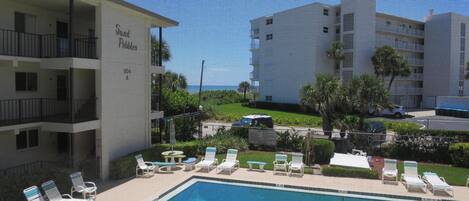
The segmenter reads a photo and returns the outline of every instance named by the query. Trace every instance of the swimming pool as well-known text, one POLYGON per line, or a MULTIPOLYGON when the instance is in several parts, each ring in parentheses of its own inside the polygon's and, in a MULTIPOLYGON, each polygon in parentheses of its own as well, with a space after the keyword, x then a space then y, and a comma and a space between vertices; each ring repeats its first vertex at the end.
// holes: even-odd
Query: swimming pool
POLYGON ((344 194, 331 192, 317 191, 289 188, 251 184, 218 181, 203 179, 192 179, 175 189, 165 195, 156 201, 386 201, 390 200, 397 201, 403 201, 407 199, 390 198, 375 196, 368 196, 349 194, 344 194))

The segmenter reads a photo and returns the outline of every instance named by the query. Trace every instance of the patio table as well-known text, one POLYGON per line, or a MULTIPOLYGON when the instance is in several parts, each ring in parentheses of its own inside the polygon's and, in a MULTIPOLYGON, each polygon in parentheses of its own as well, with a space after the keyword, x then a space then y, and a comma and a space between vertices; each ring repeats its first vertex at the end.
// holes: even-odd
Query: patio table
POLYGON ((247 161, 248 167, 249 165, 249 170, 252 170, 253 169, 253 165, 258 165, 260 171, 264 171, 264 167, 267 163, 266 162, 256 161, 247 161))
POLYGON ((165 158, 165 162, 168 162, 168 158, 171 158, 171 162, 174 163, 175 163, 175 158, 178 158, 179 163, 181 163, 182 158, 186 157, 183 154, 185 153, 182 151, 174 150, 172 151, 166 151, 161 153, 164 158, 165 158))

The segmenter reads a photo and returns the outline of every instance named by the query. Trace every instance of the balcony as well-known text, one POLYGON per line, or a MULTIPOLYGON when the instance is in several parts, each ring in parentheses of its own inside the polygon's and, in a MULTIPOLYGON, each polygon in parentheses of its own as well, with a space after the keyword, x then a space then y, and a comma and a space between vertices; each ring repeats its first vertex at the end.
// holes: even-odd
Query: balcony
POLYGON ((250 80, 254 81, 258 81, 259 79, 259 73, 255 71, 251 71, 253 72, 250 72, 250 80))
POLYGON ((70 46, 70 39, 59 37, 55 34, 37 34, 17 32, 5 29, 0 29, 0 55, 25 57, 46 58, 74 57, 81 58, 97 59, 97 49, 96 51, 97 38, 75 34, 73 36, 73 40, 71 44, 73 49, 70 46))
POLYGON ((259 28, 254 28, 256 29, 251 29, 250 33, 250 37, 253 38, 259 38, 259 34, 260 32, 259 28))
POLYGON ((414 66, 423 66, 424 62, 424 60, 422 59, 410 58, 404 57, 404 58, 408 63, 409 65, 414 66))
POLYGON ((250 65, 256 66, 259 65, 259 60, 256 58, 251 57, 250 60, 250 65))
POLYGON ((421 44, 414 43, 402 41, 384 40, 377 40, 376 44, 378 46, 376 47, 381 47, 387 45, 399 50, 417 52, 423 52, 424 50, 424 46, 421 44))
POLYGON ((396 88, 392 88, 390 91, 391 94, 394 95, 422 95, 422 88, 410 88, 402 87, 398 87, 396 88))
POLYGON ((421 38, 424 37, 424 30, 423 30, 412 28, 403 27, 394 25, 378 24, 376 24, 376 30, 378 31, 387 32, 404 35, 408 36, 412 36, 421 38))
POLYGON ((155 94, 151 95, 151 111, 159 111, 160 109, 159 99, 159 95, 155 94))
POLYGON ((341 22, 341 16, 336 16, 335 20, 335 24, 340 24, 341 22))
POLYGON ((18 99, 0 100, 0 126, 4 126, 27 123, 40 122, 69 123, 78 123, 88 121, 97 120, 96 111, 96 98, 86 99, 74 99, 73 101, 65 100, 60 100, 44 98, 32 98, 30 99, 18 99))

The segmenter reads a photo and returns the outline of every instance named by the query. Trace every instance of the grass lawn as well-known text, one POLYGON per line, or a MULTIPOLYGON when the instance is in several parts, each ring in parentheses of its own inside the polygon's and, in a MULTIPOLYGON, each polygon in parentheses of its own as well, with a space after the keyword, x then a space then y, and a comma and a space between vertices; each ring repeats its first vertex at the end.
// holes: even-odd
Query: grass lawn
MULTIPOLYGON (((461 186, 465 186, 469 173, 469 169, 467 168, 454 167, 447 165, 437 164, 423 163, 419 163, 418 165, 418 169, 420 176, 421 174, 422 176, 423 172, 432 172, 437 173, 440 177, 444 177, 447 183, 451 185, 461 186)), ((399 174, 403 173, 403 162, 399 162, 398 166, 399 172, 399 174)))
MULTIPOLYGON (((422 174, 424 172, 434 172, 441 176, 445 178, 450 185, 465 186, 467 178, 469 174, 469 168, 464 168, 454 167, 446 165, 434 164, 423 163, 419 163, 418 167, 419 169, 419 174, 422 174)), ((264 169, 269 170, 273 170, 273 162, 275 158, 275 152, 255 151, 247 151, 243 152, 238 152, 238 159, 242 168, 249 168, 246 162, 250 160, 266 162, 268 164, 264 166, 264 169)), ((226 154, 218 154, 217 157, 220 164, 226 156, 226 154)), ((398 165, 399 173, 403 173, 403 163, 400 161, 398 165)), ((312 169, 305 168, 305 173, 312 173, 312 169)), ((289 156, 289 160, 291 160, 291 156, 289 156)))
MULTIPOLYGON (((242 106, 241 103, 231 103, 233 104, 215 105, 215 119, 230 122, 239 121, 243 116, 251 114, 266 114, 272 116, 275 125, 292 126, 317 127, 321 127, 322 123, 321 117, 318 115, 298 113, 281 111, 275 110, 261 109, 246 107, 242 106)), ((404 122, 387 120, 383 118, 372 118, 368 120, 375 121, 381 121, 385 124, 388 129, 393 130, 405 127, 419 129, 420 125, 415 123, 409 122, 404 122)))
POLYGON ((240 102, 231 104, 219 105, 215 106, 215 119, 220 120, 231 122, 235 121, 239 121, 243 116, 251 114, 264 114, 272 116, 275 125, 294 126, 301 126, 316 127, 320 127, 322 123, 321 117, 316 115, 312 115, 297 113, 280 111, 263 109, 252 108, 248 107, 243 107, 240 102))

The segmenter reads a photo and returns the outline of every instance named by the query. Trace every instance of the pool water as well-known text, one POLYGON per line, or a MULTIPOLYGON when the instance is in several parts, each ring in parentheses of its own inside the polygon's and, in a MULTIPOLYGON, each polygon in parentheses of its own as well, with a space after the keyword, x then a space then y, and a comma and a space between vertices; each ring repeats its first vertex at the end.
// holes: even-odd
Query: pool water
POLYGON ((331 193, 312 191, 280 188, 276 187, 242 184, 241 184, 200 180, 191 183, 185 186, 182 186, 173 192, 168 194, 158 201, 372 201, 395 200, 399 200, 381 197, 362 196, 346 194, 331 193))

